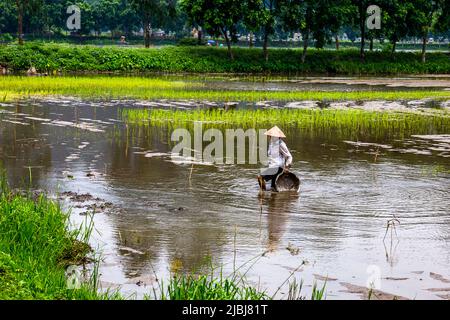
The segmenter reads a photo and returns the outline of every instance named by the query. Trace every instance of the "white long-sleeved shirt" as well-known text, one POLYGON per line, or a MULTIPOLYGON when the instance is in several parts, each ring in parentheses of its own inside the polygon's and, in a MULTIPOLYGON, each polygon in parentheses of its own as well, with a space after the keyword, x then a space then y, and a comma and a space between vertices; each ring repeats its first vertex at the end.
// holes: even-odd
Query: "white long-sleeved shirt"
POLYGON ((286 144, 282 139, 276 138, 277 139, 272 138, 269 145, 268 152, 268 164, 270 168, 277 167, 283 167, 288 166, 292 163, 293 159, 291 154, 286 144))

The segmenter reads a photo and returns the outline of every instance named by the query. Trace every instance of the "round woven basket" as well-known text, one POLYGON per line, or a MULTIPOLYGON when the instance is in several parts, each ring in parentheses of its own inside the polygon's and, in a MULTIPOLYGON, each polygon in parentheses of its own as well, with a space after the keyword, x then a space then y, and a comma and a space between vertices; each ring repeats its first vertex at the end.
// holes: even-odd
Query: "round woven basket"
POLYGON ((275 182, 275 187, 276 191, 281 192, 289 191, 294 192, 298 192, 300 187, 300 179, 294 173, 290 172, 287 172, 280 174, 277 178, 275 182))

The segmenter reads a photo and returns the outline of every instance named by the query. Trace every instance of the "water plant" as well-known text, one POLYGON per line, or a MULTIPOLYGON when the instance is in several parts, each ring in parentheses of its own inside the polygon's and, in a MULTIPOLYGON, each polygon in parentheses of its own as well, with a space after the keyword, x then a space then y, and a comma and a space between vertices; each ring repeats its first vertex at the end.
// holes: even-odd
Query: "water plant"
MULTIPOLYGON (((267 252, 257 255, 245 262, 240 266, 236 266, 236 260, 233 261, 233 269, 231 273, 227 275, 224 274, 223 265, 219 267, 215 266, 207 256, 207 266, 188 273, 184 273, 180 270, 172 272, 167 285, 162 281, 159 285, 158 290, 153 290, 154 298, 162 300, 270 300, 275 299, 278 292, 293 276, 305 263, 305 261, 291 273, 273 294, 269 295, 267 291, 254 286, 246 281, 246 275, 250 270, 267 252)), ((287 299, 307 300, 307 296, 301 294, 302 289, 303 279, 298 286, 295 277, 293 282, 289 283, 289 292, 287 299)), ((321 289, 317 289, 317 284, 314 283, 311 296, 311 300, 320 300, 324 299, 326 282, 321 289)), ((152 297, 146 296, 147 300, 152 297)))
POLYGON ((159 298, 162 300, 265 300, 269 298, 266 293, 259 290, 250 285, 241 285, 229 277, 225 277, 221 274, 216 277, 209 275, 178 274, 170 278, 167 286, 162 285, 162 292, 159 298))
POLYGON ((20 98, 54 96, 73 96, 94 99, 142 99, 147 100, 164 99, 202 101, 249 101, 253 102, 262 101, 293 101, 306 100, 333 101, 358 100, 395 100, 404 99, 409 100, 429 98, 436 100, 450 99, 450 91, 438 90, 370 91, 301 91, 297 90, 285 91, 231 90, 216 90, 206 89, 202 81, 186 81, 139 77, 121 77, 117 76, 105 77, 84 76, 80 77, 30 77, 9 76, 0 78, 0 100, 11 100, 20 98))

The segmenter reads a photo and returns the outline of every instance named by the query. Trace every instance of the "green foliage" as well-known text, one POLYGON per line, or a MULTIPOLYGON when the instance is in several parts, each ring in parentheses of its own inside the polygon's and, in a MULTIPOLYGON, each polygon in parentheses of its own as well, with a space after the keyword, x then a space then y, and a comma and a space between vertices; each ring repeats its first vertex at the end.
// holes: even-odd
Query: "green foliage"
POLYGON ((222 48, 200 47, 168 47, 153 49, 83 46, 73 46, 65 45, 29 43, 21 47, 16 45, 0 46, 0 65, 4 65, 15 71, 26 70, 33 65, 39 72, 68 71, 128 71, 141 72, 148 71, 171 72, 214 73, 255 73, 278 74, 336 74, 363 75, 445 73, 450 73, 450 59, 446 53, 430 53, 426 63, 421 63, 421 58, 419 54, 410 52, 401 52, 393 54, 386 52, 367 52, 365 63, 361 62, 357 51, 349 49, 336 51, 320 50, 311 50, 309 57, 305 63, 301 63, 301 51, 296 49, 282 49, 270 50, 271 59, 266 62, 259 49, 235 48, 235 60, 229 61, 227 51, 222 48))
MULTIPOLYGON (((313 38, 317 48, 323 48, 334 36, 341 35, 345 31, 353 39, 357 37, 375 39, 389 39, 392 43, 413 37, 426 38, 432 31, 436 37, 441 32, 447 38, 450 26, 450 6, 446 0, 288 0, 78 0, 74 1, 66 0, 9 0, 0 2, 0 33, 17 34, 18 12, 23 12, 23 30, 26 38, 31 36, 46 39, 66 32, 67 5, 77 4, 82 10, 82 29, 77 32, 78 35, 90 35, 93 31, 98 36, 103 32, 108 32, 112 37, 124 34, 129 38, 133 31, 144 29, 146 46, 150 46, 150 28, 162 28, 166 31, 175 32, 177 37, 186 36, 186 27, 201 27, 207 35, 224 37, 229 46, 235 40, 238 33, 245 34, 252 31, 266 43, 270 37, 285 38, 288 32, 301 32, 304 38, 308 39, 305 49, 313 38), (366 30, 364 22, 367 15, 366 10, 369 5, 379 5, 382 11, 383 21, 381 30, 366 30)), ((364 49, 362 41, 360 49, 364 49)), ((266 59, 269 54, 265 51, 266 59)))
MULTIPOLYGON (((199 45, 198 43, 198 39, 192 38, 181 38, 177 43, 178 46, 194 46, 199 45)), ((202 44, 204 44, 203 42, 202 44)))
POLYGON ((4 33, 6 34, 0 35, 0 41, 9 42, 13 41, 14 37, 10 34, 8 33, 4 33))

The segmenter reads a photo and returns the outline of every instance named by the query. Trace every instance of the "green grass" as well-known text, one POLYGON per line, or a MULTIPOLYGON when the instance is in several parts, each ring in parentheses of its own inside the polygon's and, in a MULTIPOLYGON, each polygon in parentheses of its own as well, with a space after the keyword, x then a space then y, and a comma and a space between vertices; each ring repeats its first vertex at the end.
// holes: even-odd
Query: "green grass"
POLYGON ((8 188, 3 172, 0 181, 0 300, 7 299, 107 299, 118 298, 117 294, 111 295, 98 293, 96 285, 97 274, 94 269, 90 280, 84 283, 78 289, 69 289, 64 271, 68 265, 84 263, 91 248, 85 243, 90 233, 89 228, 70 231, 68 227, 68 215, 62 211, 58 204, 42 195, 33 200, 31 195, 25 195, 14 193, 8 188))
MULTIPOLYGON (((225 276, 223 271, 223 267, 215 267, 209 258, 206 256, 207 264, 199 270, 186 273, 181 272, 180 266, 171 269, 171 275, 166 286, 164 282, 159 283, 158 291, 154 288, 153 292, 155 299, 164 300, 270 300, 274 299, 276 295, 285 283, 289 283, 289 294, 286 299, 299 299, 304 300, 308 298, 301 293, 303 281, 301 281, 299 286, 292 272, 273 295, 269 295, 267 291, 263 290, 248 283, 246 275, 258 260, 265 255, 265 252, 254 257, 241 265, 237 267, 233 261, 233 270, 229 275, 225 276), (288 281, 293 278, 292 282, 288 281)), ((325 298, 325 291, 326 283, 324 283, 322 288, 318 290, 316 282, 314 283, 311 296, 311 300, 321 300, 325 298)), ((149 299, 150 295, 145 297, 149 299)))
POLYGON ((217 277, 206 275, 179 275, 179 274, 170 278, 167 287, 162 286, 162 292, 159 298, 162 300, 266 300, 270 297, 264 292, 262 292, 249 285, 241 284, 233 278, 225 278, 221 275, 217 277))
POLYGON ((66 44, 51 44, 29 43, 23 46, 11 45, 0 46, 0 64, 5 66, 14 71, 26 70, 32 66, 36 67, 38 71, 51 73, 59 71, 106 72, 162 72, 177 73, 181 72, 198 73, 242 73, 287 74, 291 75, 320 74, 373 75, 410 74, 427 74, 450 73, 450 60, 447 53, 428 53, 426 63, 421 63, 420 53, 406 52, 389 53, 385 52, 366 52, 366 62, 360 62, 358 49, 344 49, 339 51, 310 49, 305 63, 300 63, 301 49, 269 49, 269 61, 265 61, 261 49, 234 48, 235 60, 230 62, 226 48, 190 47, 168 47, 147 49, 137 48, 125 48, 113 46, 77 46, 66 44))
MULTIPOLYGON (((178 274, 171 277, 167 286, 161 285, 162 293, 157 297, 161 300, 271 300, 275 297, 267 295, 267 292, 259 290, 245 283, 241 284, 239 280, 232 276, 224 278, 222 274, 216 277, 206 275, 178 274)), ((302 285, 297 285, 295 279, 289 286, 289 291, 288 300, 305 300, 308 298, 302 294, 302 285)), ((325 300, 325 295, 326 283, 319 289, 316 283, 314 283, 310 299, 313 300, 325 300)))
POLYGON ((324 91, 259 91, 205 90, 203 83, 194 81, 186 82, 175 80, 169 80, 139 77, 121 77, 115 76, 107 77, 31 77, 8 76, 0 79, 0 101, 7 101, 36 96, 74 96, 93 99, 170 99, 177 100, 182 99, 197 100, 230 101, 248 101, 253 102, 271 100, 285 101, 314 100, 331 100, 335 101, 350 100, 395 100, 404 99, 408 100, 430 98, 441 100, 450 98, 450 91, 429 90, 389 91, 354 91, 348 92, 324 91))

